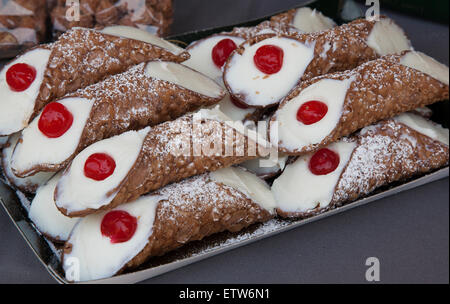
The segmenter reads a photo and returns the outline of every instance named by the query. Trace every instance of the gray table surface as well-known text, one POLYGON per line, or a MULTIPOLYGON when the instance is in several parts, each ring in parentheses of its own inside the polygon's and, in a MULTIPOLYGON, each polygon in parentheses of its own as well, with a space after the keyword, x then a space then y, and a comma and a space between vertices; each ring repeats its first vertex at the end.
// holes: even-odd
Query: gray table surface
MULTIPOLYGON (((381 283, 449 283, 449 179, 447 178, 403 193, 398 194, 346 212, 205 260, 146 281, 143 283, 365 283, 366 261, 367 257, 377 257, 380 261, 381 283)), ((175 0, 176 10, 173 34, 192 30, 231 24, 266 15, 282 9, 286 9, 307 1, 295 0, 175 0)), ((0 207, 0 241, 0 283, 55 283, 51 277, 37 260, 3 210, 0 207)), ((408 33, 416 49, 424 52, 449 65, 449 26, 437 24, 390 12, 382 8, 382 12, 394 18, 408 33)))

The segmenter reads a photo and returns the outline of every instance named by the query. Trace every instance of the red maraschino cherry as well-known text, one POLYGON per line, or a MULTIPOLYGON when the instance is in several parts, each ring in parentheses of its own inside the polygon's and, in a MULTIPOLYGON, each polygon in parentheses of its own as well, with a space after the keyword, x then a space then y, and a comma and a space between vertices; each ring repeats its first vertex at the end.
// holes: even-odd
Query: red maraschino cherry
POLYGON ((328 108, 326 104, 322 102, 313 100, 315 101, 309 101, 303 104, 302 104, 297 113, 297 120, 301 122, 306 125, 310 125, 316 123, 322 119, 327 113, 328 112, 328 108))
POLYGON ((244 109, 248 109, 249 107, 249 106, 235 98, 231 96, 231 101, 235 107, 236 106, 237 108, 244 109))
POLYGON ((326 148, 324 148, 317 151, 311 158, 309 162, 309 168, 312 173, 316 175, 326 175, 336 170, 339 165, 340 161, 339 155, 335 152, 326 148))
POLYGON ((39 119, 38 123, 38 127, 41 132, 46 136, 50 138, 57 138, 61 136, 66 133, 68 129, 72 126, 73 120, 73 116, 70 112, 65 106, 60 103, 56 102, 52 102, 45 106, 39 119))
POLYGON ((107 213, 103 218, 101 224, 101 231, 102 235, 110 238, 110 243, 122 243, 127 241, 131 239, 135 233, 137 226, 137 221, 136 217, 132 216, 128 212, 120 210, 114 210, 107 213))
POLYGON ((226 38, 227 39, 223 39, 216 44, 212 50, 212 59, 215 65, 219 68, 223 66, 230 55, 237 47, 237 46, 232 39, 226 38))
POLYGON ((19 92, 24 91, 30 87, 36 77, 36 69, 28 64, 22 63, 18 63, 13 65, 7 70, 6 75, 6 79, 7 83, 12 91, 19 92))
POLYGON ((273 45, 266 45, 259 47, 254 56, 254 62, 257 68, 262 72, 266 74, 273 74, 278 73, 281 69, 283 64, 284 52, 280 47, 273 45))
POLYGON ((116 163, 112 157, 104 153, 95 153, 90 155, 86 161, 84 167, 84 172, 85 176, 94 180, 99 181, 104 180, 113 174, 116 167, 116 163))

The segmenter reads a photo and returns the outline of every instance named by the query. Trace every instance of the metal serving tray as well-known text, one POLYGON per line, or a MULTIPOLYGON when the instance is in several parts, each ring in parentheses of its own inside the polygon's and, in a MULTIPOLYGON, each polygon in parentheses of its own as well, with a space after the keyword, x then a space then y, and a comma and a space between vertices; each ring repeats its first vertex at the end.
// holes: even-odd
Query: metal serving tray
MULTIPOLYGON (((221 233, 208 237, 203 240, 190 243, 177 250, 160 257, 152 258, 146 263, 134 271, 110 278, 80 283, 133 283, 148 279, 170 271, 227 251, 256 241, 347 210, 407 190, 450 176, 448 166, 431 173, 385 187, 366 197, 316 216, 302 220, 288 220, 274 219, 266 223, 252 226, 238 233, 221 233)), ((0 202, 19 231, 36 256, 56 281, 60 283, 68 283, 64 276, 59 259, 58 249, 55 245, 44 238, 34 227, 27 216, 27 208, 30 200, 22 194, 13 190, 0 180, 0 202)), ((236 26, 253 26, 271 17, 270 16, 235 25, 192 32, 181 35, 169 37, 169 40, 185 45, 199 39, 204 38, 212 34, 230 30, 236 26)), ((339 23, 341 22, 339 1, 317 0, 305 5, 321 10, 324 14, 333 18, 339 23)), ((432 119, 448 128, 448 100, 432 106, 435 114, 432 119)))

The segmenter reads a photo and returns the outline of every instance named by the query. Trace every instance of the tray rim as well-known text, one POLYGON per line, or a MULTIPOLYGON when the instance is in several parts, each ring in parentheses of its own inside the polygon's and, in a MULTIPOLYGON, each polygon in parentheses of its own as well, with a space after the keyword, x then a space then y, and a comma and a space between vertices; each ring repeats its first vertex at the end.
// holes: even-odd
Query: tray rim
MULTIPOLYGON (((425 174, 407 182, 393 187, 381 192, 376 193, 342 206, 312 217, 306 219, 294 221, 287 225, 266 233, 252 237, 242 241, 233 243, 207 252, 150 268, 136 271, 115 276, 109 278, 79 282, 73 284, 94 284, 136 283, 182 267, 196 262, 222 253, 263 239, 328 217, 378 200, 404 191, 410 190, 423 185, 445 178, 449 176, 449 165, 431 173, 425 174)), ((263 21, 267 20, 272 16, 288 10, 282 10, 266 16, 235 24, 219 27, 213 27, 195 31, 190 31, 180 34, 166 37, 167 40, 177 42, 192 36, 208 36, 212 34, 227 31, 234 27, 247 26, 255 25, 263 21)), ((64 284, 71 284, 55 270, 50 263, 46 263, 40 255, 37 248, 32 243, 23 229, 20 224, 21 220, 16 221, 12 213, 7 206, 2 196, 0 196, 0 203, 26 243, 40 262, 57 283, 64 284)), ((47 242, 44 237, 34 230, 34 226, 25 214, 22 213, 27 228, 33 229, 34 237, 41 238, 43 242, 47 242)), ((292 7, 291 9, 309 6, 314 6, 328 0, 311 0, 304 4, 292 7)), ((0 186, 5 186, 14 193, 16 191, 11 188, 0 179, 0 186)), ((19 202, 19 198, 15 195, 19 209, 26 210, 19 202)), ((49 245, 45 244, 49 247, 43 250, 51 250, 49 245)))
MULTIPOLYGON (((315 216, 306 219, 294 221, 287 225, 266 233, 259 235, 212 250, 205 253, 196 255, 179 260, 153 267, 102 279, 78 282, 69 282, 64 278, 50 265, 45 262, 40 256, 37 249, 33 245, 31 241, 19 225, 19 221, 15 221, 3 198, 0 195, 0 204, 6 212, 22 237, 43 266, 56 281, 61 284, 112 284, 121 283, 130 284, 139 282, 182 267, 196 262, 234 249, 302 226, 309 223, 321 220, 348 210, 368 204, 404 191, 407 191, 432 182, 449 177, 449 165, 436 171, 416 178, 412 180, 389 189, 366 197, 315 216)), ((33 229, 31 222, 27 219, 26 223, 33 229)), ((38 236, 43 238, 37 231, 33 231, 38 236)), ((6 187, 11 188, 2 182, 1 183, 6 187)))

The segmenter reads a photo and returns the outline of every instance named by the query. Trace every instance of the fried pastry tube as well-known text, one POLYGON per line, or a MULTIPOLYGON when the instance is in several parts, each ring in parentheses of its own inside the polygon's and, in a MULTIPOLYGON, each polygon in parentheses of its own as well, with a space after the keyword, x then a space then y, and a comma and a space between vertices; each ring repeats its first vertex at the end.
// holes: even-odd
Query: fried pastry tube
POLYGON ((153 256, 160 256, 189 242, 202 239, 207 236, 224 231, 236 232, 255 223, 264 222, 272 218, 274 214, 275 203, 267 184, 254 175, 240 168, 227 168, 191 178, 168 186, 156 192, 143 196, 128 204, 122 205, 112 210, 90 215, 81 219, 74 228, 64 248, 63 265, 67 280, 82 281, 106 278, 137 267, 153 256))
POLYGON ((439 63, 423 53, 408 51, 401 55, 389 55, 362 65, 353 70, 321 76, 303 83, 289 94, 272 117, 269 131, 271 142, 276 135, 280 151, 292 155, 300 155, 307 152, 312 152, 379 120, 386 119, 407 111, 449 98, 449 71, 447 66, 439 63), (277 129, 271 130, 274 121, 278 124, 277 129))
POLYGON ((128 132, 96 143, 88 147, 76 156, 70 166, 66 168, 55 190, 55 201, 58 208, 62 213, 70 217, 83 216, 102 210, 111 209, 121 204, 132 201, 144 194, 158 189, 166 185, 192 176, 238 164, 246 160, 269 154, 271 147, 254 132, 248 130, 240 123, 232 123, 216 109, 200 111, 194 115, 186 115, 176 120, 163 123, 151 128, 128 132))
POLYGON ((449 160, 449 130, 442 127, 418 115, 410 113, 404 113, 396 117, 362 129, 357 135, 343 139, 311 154, 301 156, 294 162, 288 165, 282 175, 275 180, 271 189, 277 202, 277 211, 280 216, 291 218, 302 218, 312 216, 326 211, 369 194, 380 187, 437 169, 448 164, 449 160))
POLYGON ((124 26, 114 26, 98 30, 79 28, 72 29, 65 33, 55 42, 51 44, 38 46, 19 56, 4 67, 0 72, 0 92, 2 96, 0 100, 0 136, 12 134, 21 130, 33 119, 46 104, 55 99, 102 80, 107 76, 123 72, 128 68, 139 63, 156 59, 181 62, 189 58, 189 54, 181 48, 153 35, 141 30, 124 26))
MULTIPOLYGON (((298 15, 295 28, 283 18, 280 18, 280 22, 270 21, 266 21, 254 27, 243 27, 235 28, 231 31, 213 35, 203 39, 191 43, 185 50, 189 52, 190 58, 182 64, 184 64, 208 76, 224 86, 223 81, 223 67, 230 54, 242 43, 247 39, 262 34, 272 33, 285 34, 296 32, 313 32, 328 29, 335 26, 331 19, 325 17, 319 12, 314 11, 309 8, 301 8, 291 12, 296 11, 298 15)), ((248 106, 238 101, 227 94, 220 104, 221 111, 234 120, 258 120, 262 115, 262 111, 248 106)))
POLYGON ((24 177, 32 175, 38 172, 54 172, 63 169, 73 158, 80 151, 97 141, 117 135, 129 130, 136 130, 178 118, 201 107, 211 106, 219 102, 225 96, 225 90, 206 76, 178 63, 161 61, 151 61, 133 67, 123 73, 112 76, 103 81, 79 90, 45 106, 42 112, 23 130, 21 139, 14 151, 11 164, 13 171, 17 176, 24 177), (61 118, 58 122, 51 120, 55 115, 61 118))
POLYGON ((324 31, 313 33, 284 35, 268 34, 259 35, 248 40, 244 43, 229 57, 224 69, 224 82, 232 97, 244 104, 253 107, 267 107, 278 104, 296 85, 311 78, 333 72, 342 71, 354 68, 363 63, 387 54, 398 53, 411 48, 410 42, 401 28, 388 18, 383 17, 378 21, 370 21, 362 19, 324 31))

